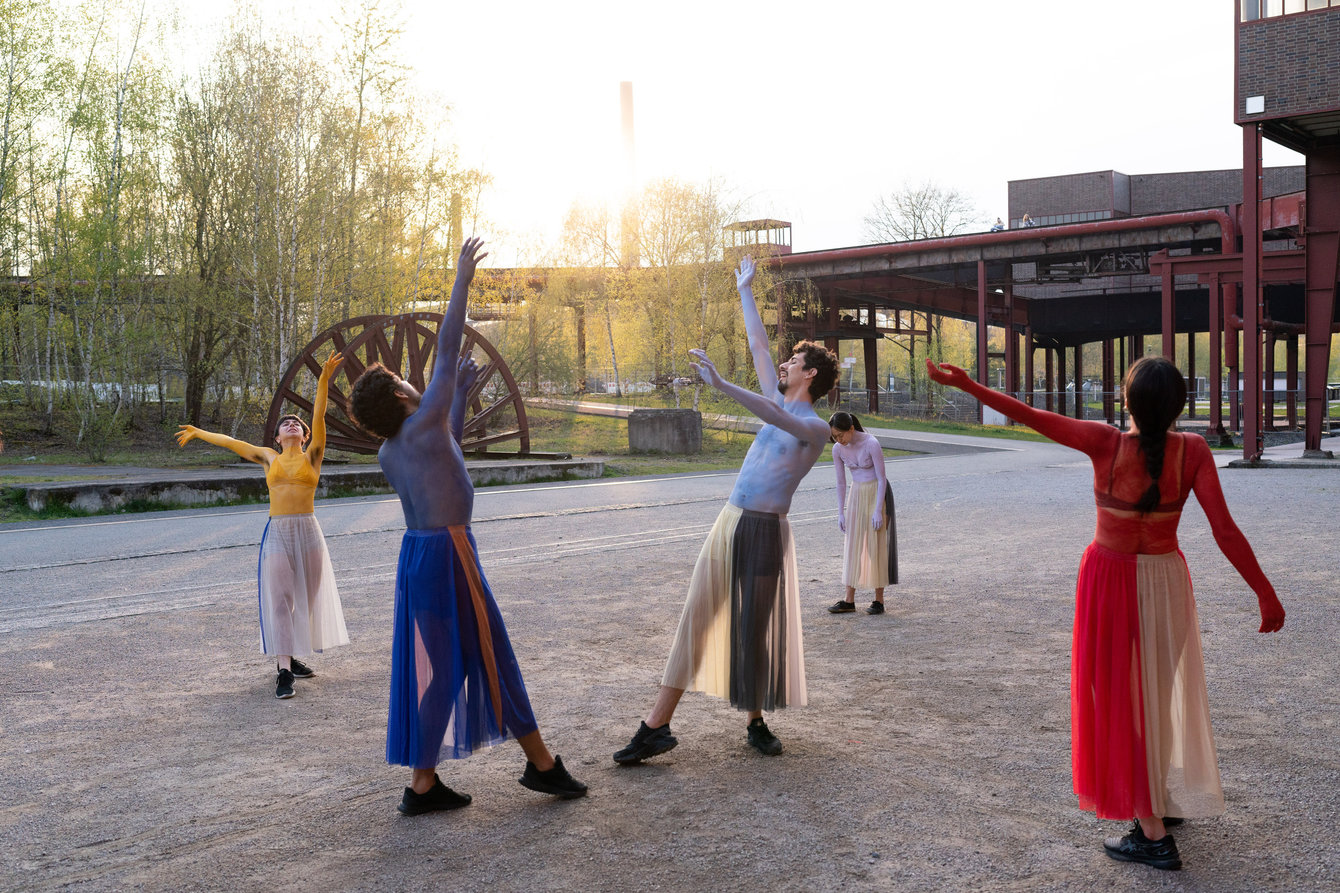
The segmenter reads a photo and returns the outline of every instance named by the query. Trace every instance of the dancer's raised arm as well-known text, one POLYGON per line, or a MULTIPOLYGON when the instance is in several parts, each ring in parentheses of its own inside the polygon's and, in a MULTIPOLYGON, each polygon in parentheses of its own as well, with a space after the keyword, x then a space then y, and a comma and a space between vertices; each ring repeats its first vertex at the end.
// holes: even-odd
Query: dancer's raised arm
POLYGON ((425 388, 417 412, 447 419, 456 390, 455 385, 460 349, 467 309, 469 288, 475 274, 478 262, 488 255, 482 251, 483 239, 471 236, 463 245, 458 259, 456 276, 446 312, 438 334, 438 341, 432 379, 425 388))
POLYGON ((781 398, 777 391, 778 377, 770 342, 757 307, 752 285, 756 270, 752 257, 745 255, 741 260, 736 273, 737 283, 748 342, 760 387, 761 394, 771 402, 779 403, 781 398))
POLYGON ((450 414, 450 430, 452 438, 459 444, 462 442, 464 418, 471 390, 478 378, 480 370, 472 356, 463 356, 458 361, 455 391, 450 414))
POLYGON ((308 460, 313 467, 319 470, 323 458, 326 441, 326 427, 325 418, 328 402, 329 383, 334 373, 344 361, 341 353, 335 352, 330 355, 325 362, 319 378, 313 408, 311 438, 307 451, 308 460))

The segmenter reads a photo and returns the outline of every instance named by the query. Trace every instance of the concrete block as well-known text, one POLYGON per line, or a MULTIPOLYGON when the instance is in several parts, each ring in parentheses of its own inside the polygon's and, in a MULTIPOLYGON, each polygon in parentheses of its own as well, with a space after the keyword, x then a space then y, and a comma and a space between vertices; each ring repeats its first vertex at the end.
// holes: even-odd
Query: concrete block
POLYGON ((628 417, 629 447, 631 452, 653 452, 675 454, 695 454, 702 451, 702 417, 700 412, 687 409, 638 409, 631 412, 628 417))

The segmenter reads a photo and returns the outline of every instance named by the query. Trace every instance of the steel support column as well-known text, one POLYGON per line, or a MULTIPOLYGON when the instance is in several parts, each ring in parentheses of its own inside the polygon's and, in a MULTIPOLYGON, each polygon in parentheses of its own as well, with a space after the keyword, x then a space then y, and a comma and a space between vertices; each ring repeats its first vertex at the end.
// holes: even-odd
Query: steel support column
POLYGON ((1054 359, 1051 347, 1043 347, 1045 370, 1045 389, 1044 396, 1045 410, 1051 412, 1056 411, 1055 400, 1054 373, 1054 359))
POLYGON ((1328 412, 1326 388, 1330 357, 1331 325, 1334 315, 1337 279, 1340 275, 1340 147, 1331 146, 1324 149, 1310 149, 1306 156, 1306 232, 1305 259, 1306 267, 1305 444, 1305 455, 1326 455, 1319 447, 1328 412))
POLYGON ((1172 264, 1164 264, 1162 268, 1161 283, 1161 333, 1162 341, 1161 345, 1162 355, 1171 362, 1176 363, 1175 336, 1175 291, 1172 264))
POLYGON ((872 413, 879 413, 878 384, 877 339, 868 338, 863 340, 864 368, 865 379, 868 395, 868 411, 872 413))
POLYGON ((1018 399, 1020 389, 1018 371, 1018 342, 1013 322, 1014 318, 1014 304, 1012 288, 1012 283, 1007 281, 1004 286, 1005 325, 1004 330, 1005 334, 1004 359, 1007 390, 1018 399))
MULTIPOLYGON (((989 387, 988 374, 987 330, 988 322, 987 289, 986 262, 982 260, 977 260, 977 371, 976 378, 979 383, 989 387)), ((978 422, 984 422, 984 405, 978 402, 978 422)))
POLYGON ((1242 431, 1241 414, 1241 390, 1240 347, 1239 343, 1240 327, 1229 323, 1236 317, 1240 319, 1239 307, 1242 290, 1240 284, 1231 284, 1227 291, 1224 308, 1224 335, 1225 364, 1229 371, 1229 400, 1230 414, 1229 429, 1234 432, 1242 431))
POLYGON ((1270 431, 1275 431, 1276 377, 1276 356, 1277 332, 1271 327, 1265 331, 1265 343, 1264 358, 1262 370, 1262 408, 1263 430, 1270 431))
POLYGON ((1035 407, 1035 399, 1034 394, 1035 382, 1034 359, 1035 345, 1031 326, 1025 328, 1024 335, 1024 401, 1031 407, 1035 407))
MULTIPOLYGON (((1197 386, 1195 344, 1195 332, 1187 332, 1187 367, 1188 389, 1188 418, 1194 419, 1196 414, 1195 404, 1197 395, 1196 390, 1197 386)), ((1215 300, 1211 297, 1211 303, 1215 300)))
POLYGON ((1114 375, 1115 348, 1113 340, 1109 338, 1102 341, 1102 386, 1103 398, 1102 402, 1104 418, 1110 424, 1115 424, 1114 375))
POLYGON ((1084 416, 1084 410, 1082 364, 1083 345, 1075 345, 1074 350, 1074 417, 1081 420, 1084 416))
POLYGON ((1208 364, 1210 395, 1210 433, 1220 435, 1224 434, 1222 411, 1223 388, 1222 371, 1223 306, 1227 288, 1221 284, 1217 273, 1213 278, 1209 293, 1209 353, 1208 364))
POLYGON ((1299 340, 1296 334, 1288 333, 1286 343, 1286 421, 1288 429, 1295 430, 1298 426, 1297 418, 1298 398, 1298 380, 1299 340))
POLYGON ((1259 217, 1261 193, 1261 141, 1260 124, 1243 125, 1243 170, 1242 239, 1243 243, 1242 316, 1243 432, 1243 459, 1252 460, 1260 458, 1264 443, 1261 426, 1261 361, 1260 310, 1262 297, 1260 277, 1262 238, 1259 217))
POLYGON ((1057 363, 1057 391, 1058 405, 1057 412, 1063 415, 1067 414, 1068 410, 1066 385, 1067 381, 1065 347, 1056 347, 1057 363))
MULTIPOLYGON (((829 308, 827 325, 829 331, 835 332, 840 330, 840 312, 838 296, 834 293, 828 302, 829 308)), ((840 402, 840 388, 841 378, 840 373, 828 395, 830 406, 837 406, 840 402)), ((841 360, 839 337, 835 335, 824 338, 824 345, 841 360)))

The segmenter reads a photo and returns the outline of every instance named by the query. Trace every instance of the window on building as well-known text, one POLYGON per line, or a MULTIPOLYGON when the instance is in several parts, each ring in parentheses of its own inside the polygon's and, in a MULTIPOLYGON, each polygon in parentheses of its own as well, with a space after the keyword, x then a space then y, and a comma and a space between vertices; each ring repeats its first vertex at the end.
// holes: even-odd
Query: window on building
POLYGON ((1330 8, 1340 9, 1340 0, 1241 0, 1241 21, 1254 21, 1260 19, 1300 13, 1330 8))

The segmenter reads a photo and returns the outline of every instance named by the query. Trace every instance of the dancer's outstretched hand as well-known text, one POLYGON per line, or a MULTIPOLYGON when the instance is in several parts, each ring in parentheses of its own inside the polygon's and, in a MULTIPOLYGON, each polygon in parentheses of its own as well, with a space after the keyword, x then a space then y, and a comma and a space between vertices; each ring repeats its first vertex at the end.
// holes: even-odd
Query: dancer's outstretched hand
POLYGON ((457 275, 473 276, 479 261, 488 256, 487 252, 481 252, 484 243, 481 237, 470 237, 463 243, 457 265, 457 275))
POLYGON ((1259 601, 1262 620, 1259 632, 1268 633, 1280 630, 1284 624, 1285 612, 1277 596, 1272 593, 1265 597, 1259 597, 1259 601))
POLYGON ((929 377, 940 384, 961 388, 963 384, 971 380, 967 373, 959 367, 946 363, 937 365, 927 357, 926 364, 929 377))
POLYGON ((700 349, 692 349, 688 352, 698 360, 690 364, 697 370, 705 382, 710 386, 718 388, 723 381, 719 372, 704 350, 700 349))
POLYGON ((457 393, 467 393, 477 380, 480 373, 480 369, 472 355, 466 355, 458 359, 456 386, 457 393))
POLYGON ((329 381, 335 372, 344 361, 342 353, 338 352, 334 352, 325 360, 320 377, 322 380, 329 381))
POLYGON ((183 447, 188 443, 198 437, 201 429, 191 425, 179 425, 179 431, 174 435, 177 439, 179 447, 183 447))
POLYGON ((737 289, 743 289, 751 286, 756 270, 755 264, 751 256, 745 254, 742 258, 736 272, 737 280, 737 289))

